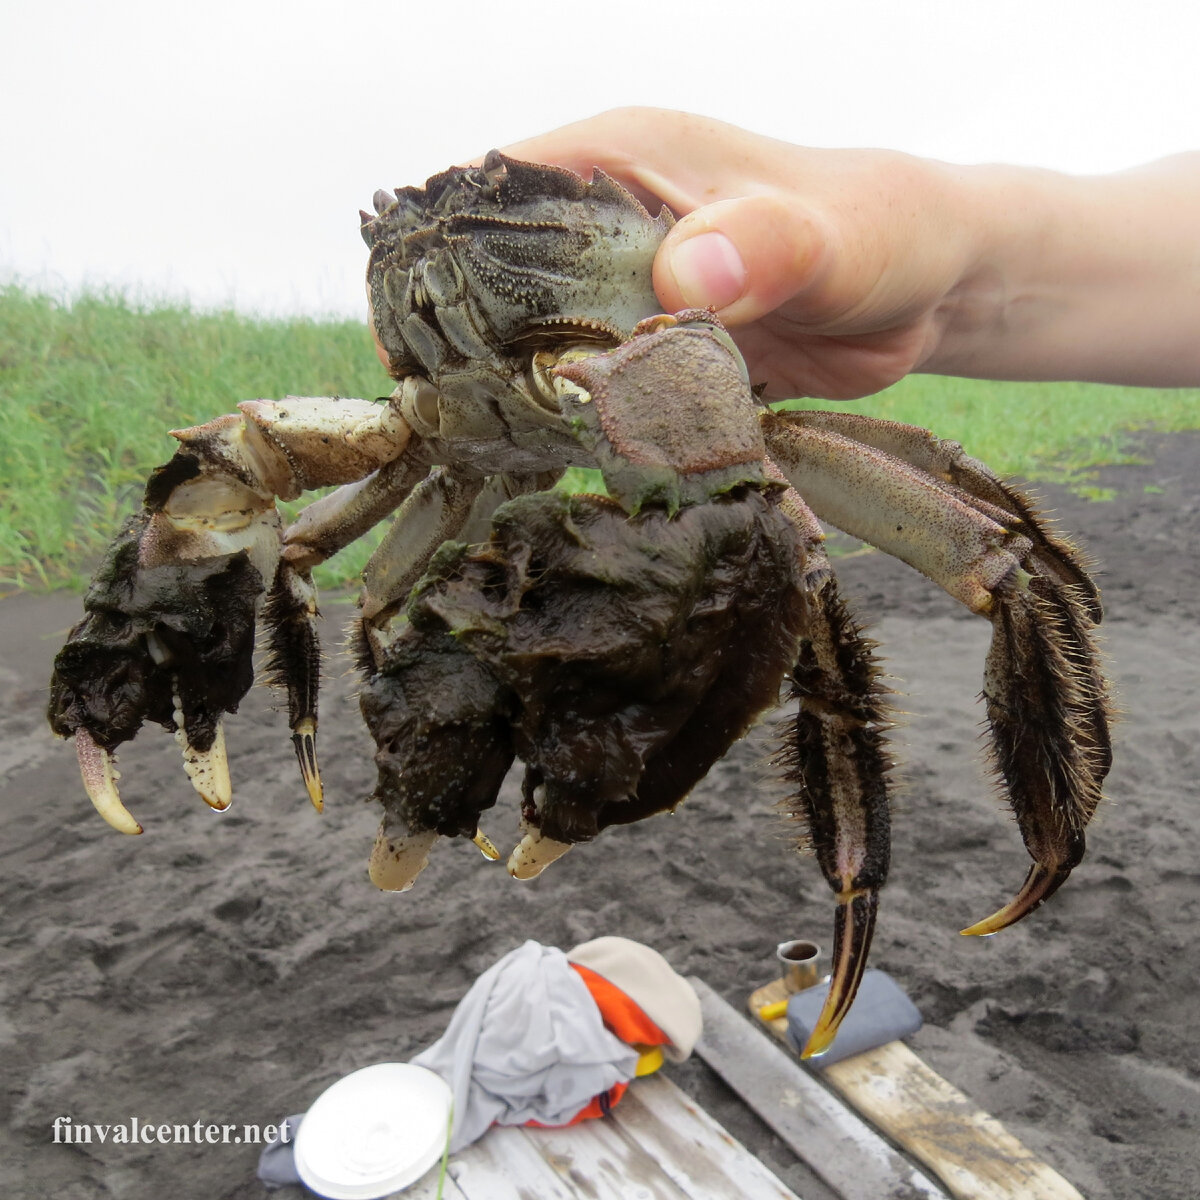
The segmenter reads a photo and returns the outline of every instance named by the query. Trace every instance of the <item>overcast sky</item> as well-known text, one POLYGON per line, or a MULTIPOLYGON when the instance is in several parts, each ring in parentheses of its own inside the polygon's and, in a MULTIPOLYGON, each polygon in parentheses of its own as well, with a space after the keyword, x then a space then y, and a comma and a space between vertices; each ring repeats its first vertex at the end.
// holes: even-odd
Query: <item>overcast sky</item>
POLYGON ((482 150, 620 104, 646 103, 700 112, 787 140, 824 146, 881 145, 960 162, 1008 160, 1080 172, 1107 171, 1200 145, 1200 4, 1170 0, 987 0, 670 0, 555 0, 376 0, 358 4, 254 0, 56 0, 52 5, 0 0, 0 273, 64 293, 87 282, 252 311, 362 314, 365 257, 356 216, 377 187, 412 183, 482 150))

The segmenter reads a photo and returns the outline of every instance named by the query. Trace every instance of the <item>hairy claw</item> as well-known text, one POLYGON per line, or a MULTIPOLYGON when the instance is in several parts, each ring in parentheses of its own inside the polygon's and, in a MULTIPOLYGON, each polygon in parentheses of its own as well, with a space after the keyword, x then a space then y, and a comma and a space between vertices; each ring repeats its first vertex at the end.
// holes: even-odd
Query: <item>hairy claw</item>
POLYGON ((811 597, 810 613, 792 675, 792 692, 799 709, 787 727, 778 761, 795 790, 786 807, 802 824, 801 845, 812 849, 837 900, 833 968, 829 996, 803 1055, 807 1057, 827 1050, 859 987, 872 936, 879 890, 886 881, 890 855, 889 764, 884 737, 890 725, 887 697, 873 653, 874 643, 865 637, 839 597, 831 577, 811 597))

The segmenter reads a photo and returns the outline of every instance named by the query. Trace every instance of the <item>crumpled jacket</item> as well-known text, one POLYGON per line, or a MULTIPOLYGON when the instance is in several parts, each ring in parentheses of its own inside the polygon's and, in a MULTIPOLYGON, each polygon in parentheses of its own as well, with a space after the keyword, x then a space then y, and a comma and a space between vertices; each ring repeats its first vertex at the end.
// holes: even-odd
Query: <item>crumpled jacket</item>
POLYGON ((500 959, 478 978, 456 1009, 443 1037, 410 1061, 439 1073, 451 1086, 454 1096, 454 1120, 450 1148, 453 1153, 477 1140, 494 1123, 517 1126, 533 1121, 546 1125, 565 1125, 597 1095, 634 1077, 639 1053, 607 1030, 587 987, 561 951, 530 940, 500 959))

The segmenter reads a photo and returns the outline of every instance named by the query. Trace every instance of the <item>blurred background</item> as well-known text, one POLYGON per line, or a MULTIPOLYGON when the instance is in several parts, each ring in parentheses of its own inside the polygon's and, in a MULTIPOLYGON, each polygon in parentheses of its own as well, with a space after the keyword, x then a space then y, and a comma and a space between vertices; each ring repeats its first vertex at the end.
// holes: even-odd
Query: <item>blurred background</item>
POLYGON ((1198 145, 1200 8, 1187 2, 893 0, 779 0, 565 3, 380 0, 356 6, 308 1, 63 0, 43 6, 0 0, 0 279, 66 297, 82 285, 118 285, 143 301, 172 299, 257 314, 362 316, 363 253, 356 214, 377 187, 410 183, 489 148, 617 105, 651 104, 700 112, 787 140, 824 146, 881 145, 960 162, 1003 160, 1084 172, 1109 171, 1198 145))

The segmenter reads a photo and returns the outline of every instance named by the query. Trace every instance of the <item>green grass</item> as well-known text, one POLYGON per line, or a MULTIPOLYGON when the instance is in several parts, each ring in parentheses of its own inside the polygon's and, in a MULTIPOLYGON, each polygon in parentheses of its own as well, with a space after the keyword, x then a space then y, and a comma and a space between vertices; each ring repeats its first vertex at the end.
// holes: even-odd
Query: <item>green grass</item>
MULTIPOLYGON (((136 507, 148 471, 171 456, 175 443, 164 433, 232 410, 238 400, 292 394, 377 396, 391 391, 363 324, 351 321, 255 320, 231 313, 198 313, 178 304, 143 304, 118 294, 85 294, 69 304, 10 285, 0 295, 0 588, 80 585, 125 514, 136 507)), ((914 377, 850 409, 925 426, 956 440, 1002 473, 1065 481, 1086 490, 1088 467, 1122 459, 1129 430, 1200 428, 1200 392, 1120 388, 1073 384, 1031 385, 914 377)), ((353 546, 324 568, 318 581, 325 585, 355 576, 370 550, 353 546)))

